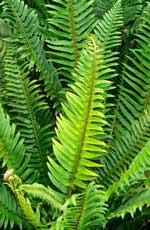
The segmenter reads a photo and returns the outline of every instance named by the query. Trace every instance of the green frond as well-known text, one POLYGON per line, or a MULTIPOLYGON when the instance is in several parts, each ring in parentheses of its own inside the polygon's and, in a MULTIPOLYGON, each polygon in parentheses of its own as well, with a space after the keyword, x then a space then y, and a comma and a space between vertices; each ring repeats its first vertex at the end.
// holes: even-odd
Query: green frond
POLYGON ((36 183, 32 184, 24 184, 19 186, 19 190, 21 190, 26 193, 30 195, 34 198, 38 198, 50 205, 53 208, 57 209, 61 211, 62 210, 62 206, 64 202, 63 197, 62 195, 53 190, 49 187, 45 187, 44 185, 36 183))
POLYGON ((8 230, 10 225, 11 229, 15 227, 13 226, 19 226, 20 229, 22 229, 23 221, 22 217, 21 212, 19 209, 15 199, 14 198, 14 197, 6 187, 7 186, 1 185, 0 188, 0 228, 8 230))
POLYGON ((113 6, 115 4, 116 0, 106 0, 108 1, 102 0, 95 0, 95 11, 96 19, 98 19, 102 18, 104 14, 110 10, 113 6))
POLYGON ((131 126, 130 131, 125 131, 124 136, 120 136, 115 140, 115 144, 116 148, 115 148, 108 154, 107 155, 107 159, 104 160, 106 161, 102 161, 105 166, 104 168, 100 170, 101 178, 105 178, 105 181, 103 181, 104 184, 108 186, 109 184, 113 184, 113 182, 118 180, 120 176, 121 175, 128 169, 131 163, 136 156, 149 140, 150 126, 150 108, 146 109, 148 110, 145 110, 143 115, 131 126))
POLYGON ((113 122, 114 115, 113 112, 115 109, 115 104, 116 86, 116 80, 118 77, 118 72, 116 69, 117 64, 118 66, 119 58, 119 53, 118 51, 121 45, 122 40, 121 39, 121 34, 120 29, 123 25, 123 20, 121 2, 122 1, 118 0, 109 11, 104 14, 103 19, 99 19, 95 27, 94 31, 98 39, 99 39, 100 45, 103 49, 104 60, 106 64, 106 68, 110 68, 113 70, 108 74, 103 75, 104 79, 108 79, 113 83, 110 87, 108 93, 106 103, 106 119, 110 125, 105 127, 105 130, 107 134, 105 139, 109 142, 109 138, 111 138, 111 133, 113 122))
POLYGON ((51 62, 48 63, 43 49, 43 45, 38 33, 38 26, 39 26, 37 18, 37 14, 33 11, 30 10, 26 4, 24 4, 24 1, 20 0, 3 0, 3 8, 6 16, 12 26, 12 28, 14 35, 14 36, 8 39, 14 43, 15 41, 19 42, 20 46, 18 50, 19 56, 23 59, 27 58, 29 62, 31 67, 35 64, 37 68, 37 69, 41 74, 39 79, 44 81, 45 88, 46 94, 51 98, 57 97, 61 89, 61 87, 56 71, 51 62))
POLYGON ((98 20, 98 21, 94 30, 97 36, 100 41, 100 45, 104 48, 104 50, 106 53, 106 55, 108 51, 114 49, 114 47, 119 47, 121 44, 121 35, 120 28, 122 27, 123 23, 123 17, 122 13, 121 0, 118 0, 109 11, 105 13, 102 20, 98 20))
POLYGON ((64 206, 64 210, 63 215, 58 218, 56 225, 56 230, 63 230, 67 229, 78 230, 82 230, 89 229, 87 230, 95 229, 97 225, 99 227, 104 227, 105 225, 105 220, 104 215, 107 209, 106 206, 103 201, 104 192, 97 186, 92 183, 90 183, 82 194, 78 194, 72 195, 72 197, 68 200, 70 201, 67 200, 65 205, 64 206))
POLYGON ((150 16, 148 12, 143 19, 143 21, 137 35, 137 48, 132 49, 132 57, 128 57, 129 62, 124 64, 125 65, 124 72, 122 77, 123 79, 123 83, 120 87, 120 92, 118 104, 118 108, 116 111, 116 118, 115 118, 117 123, 114 128, 119 132, 123 131, 122 126, 126 129, 130 130, 130 124, 132 124, 136 118, 138 118, 147 106, 149 103, 149 90, 150 86, 149 77, 149 67, 148 63, 150 62, 150 51, 149 46, 150 38, 149 33, 150 35, 150 16))
POLYGON ((31 204, 28 198, 25 198, 21 192, 17 189, 15 189, 17 188, 13 189, 14 194, 15 194, 17 200, 20 208, 25 218, 28 222, 29 223, 36 229, 43 230, 41 229, 45 229, 45 226, 43 226, 39 219, 38 218, 38 217, 34 212, 31 206, 31 204))
POLYGON ((150 88, 149 73, 150 51, 149 47, 150 37, 150 17, 149 13, 145 14, 145 15, 137 36, 137 48, 132 49, 133 56, 129 58, 130 62, 125 64, 124 71, 122 78, 122 82, 120 85, 120 91, 119 96, 116 102, 116 110, 115 110, 113 122, 111 127, 112 141, 110 141, 110 153, 104 156, 101 162, 106 166, 100 171, 101 178, 106 178, 112 183, 119 179, 119 173, 123 172, 127 169, 134 158, 140 150, 140 146, 143 147, 147 141, 147 132, 149 128, 149 102, 150 88), (132 143, 129 140, 129 136, 131 137, 132 143), (148 121, 146 125, 145 119, 148 121))
POLYGON ((146 171, 149 166, 150 148, 150 140, 149 140, 137 155, 132 161, 132 162, 127 170, 121 175, 119 180, 115 182, 108 188, 107 193, 109 197, 112 193, 118 192, 121 188, 121 190, 125 190, 128 187, 135 181, 139 180, 143 176, 145 171, 146 171))
POLYGON ((122 2, 122 6, 124 10, 124 18, 125 24, 129 24, 130 23, 138 18, 140 13, 141 13, 143 6, 144 5, 142 0, 131 0, 133 1, 127 0, 123 0, 122 2))
POLYGON ((50 124, 40 124, 38 121, 39 114, 43 111, 46 113, 48 106, 44 100, 44 96, 41 91, 39 84, 36 80, 31 80, 28 76, 28 65, 25 63, 18 63, 16 56, 16 46, 11 45, 7 49, 7 53, 4 59, 4 69, 5 89, 5 95, 8 102, 7 104, 9 108, 10 117, 12 118, 20 132, 21 137, 24 138, 24 143, 26 150, 26 154, 31 154, 27 172, 31 173, 29 179, 35 182, 35 177, 39 179, 46 180, 47 176, 47 165, 46 167, 47 156, 51 148, 50 135, 50 124), (34 174, 32 171, 34 168, 34 174))
POLYGON ((4 113, 4 111, 0 105, 0 158, 4 159, 3 160, 3 166, 5 166, 5 165, 10 169, 14 169, 14 170, 18 176, 19 175, 22 179, 23 177, 23 173, 25 173, 27 165, 28 165, 29 157, 30 156, 27 157, 25 153, 25 148, 23 143, 23 139, 20 138, 20 133, 17 133, 16 131, 16 127, 14 124, 10 125, 10 120, 9 116, 4 113), (26 156, 26 160, 25 158, 26 156))
MULTIPOLYGON (((105 66, 103 63, 103 58, 101 55, 101 51, 96 43, 96 40, 91 36, 87 45, 83 50, 78 67, 73 75, 76 82, 70 86, 72 91, 66 93, 67 103, 62 105, 64 115, 60 115, 57 119, 57 128, 56 133, 58 140, 54 139, 53 144, 54 153, 58 163, 57 163, 51 158, 49 158, 49 176, 54 185, 64 193, 70 192, 75 189, 74 186, 78 186, 82 188, 86 188, 86 181, 92 180, 98 176, 91 168, 100 167, 101 165, 95 161, 105 152, 106 144, 100 139, 104 136, 103 125, 106 124, 104 116, 104 111, 105 107, 104 103, 106 96, 105 90, 110 86, 110 82, 100 79, 106 73, 105 66)), ((111 70, 107 69, 107 73, 111 70)))
POLYGON ((150 206, 150 188, 145 188, 147 189, 139 189, 142 191, 136 191, 136 193, 131 195, 133 195, 133 196, 129 198, 118 207, 114 212, 110 213, 110 214, 109 218, 113 218, 120 217, 124 218, 124 216, 128 213, 130 213, 133 218, 134 216, 134 215, 138 208, 141 211, 144 206, 150 206))
POLYGON ((84 0, 80 1, 80 0, 75 1, 73 0, 53 0, 51 3, 47 5, 49 12, 50 17, 48 20, 50 26, 49 31, 53 34, 52 38, 48 40, 48 46, 50 49, 49 53, 51 56, 51 60, 55 63, 59 64, 60 71, 62 75, 70 79, 71 77, 74 78, 70 74, 75 66, 77 66, 82 45, 84 39, 91 31, 93 27, 94 21, 94 17, 93 6, 94 0, 88 0, 90 1, 84 0))

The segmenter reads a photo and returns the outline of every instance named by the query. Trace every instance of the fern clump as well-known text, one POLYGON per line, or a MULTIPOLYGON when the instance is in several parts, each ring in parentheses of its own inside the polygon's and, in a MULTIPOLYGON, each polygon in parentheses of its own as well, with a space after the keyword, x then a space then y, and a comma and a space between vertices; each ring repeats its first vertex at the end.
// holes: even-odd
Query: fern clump
POLYGON ((0 151, 0 228, 4 230, 8 229, 29 230, 96 230, 109 229, 114 230, 123 229, 140 229, 147 224, 147 218, 149 218, 150 162, 150 82, 149 78, 150 62, 150 2, 143 0, 107 0, 51 0, 26 1, 20 0, 2 0, 0 4, 1 17, 0 22, 0 151), (139 221, 142 223, 140 228, 139 221))

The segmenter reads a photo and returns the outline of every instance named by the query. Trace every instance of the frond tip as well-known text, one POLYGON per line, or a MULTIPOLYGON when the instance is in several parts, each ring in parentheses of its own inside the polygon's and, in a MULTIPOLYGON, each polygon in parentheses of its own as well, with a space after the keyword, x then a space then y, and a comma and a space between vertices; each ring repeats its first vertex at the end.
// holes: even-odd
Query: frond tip
POLYGON ((60 115, 57 119, 57 128, 56 132, 58 140, 54 139, 53 142, 54 153, 59 164, 49 157, 49 163, 48 165, 50 173, 49 175, 51 180, 58 189, 59 189, 66 194, 69 187, 71 191, 76 186, 83 188, 86 188, 86 181, 90 181, 97 177, 97 174, 90 169, 93 167, 98 167, 102 166, 95 161, 105 152, 105 143, 100 139, 104 136, 103 126, 106 122, 104 117, 106 90, 110 84, 110 82, 101 79, 102 75, 111 70, 106 70, 103 62, 103 58, 100 54, 100 50, 96 43, 96 39, 94 37, 90 37, 85 48, 82 52, 78 67, 74 75, 75 83, 70 86, 72 92, 66 92, 67 103, 62 106, 64 115, 60 115))

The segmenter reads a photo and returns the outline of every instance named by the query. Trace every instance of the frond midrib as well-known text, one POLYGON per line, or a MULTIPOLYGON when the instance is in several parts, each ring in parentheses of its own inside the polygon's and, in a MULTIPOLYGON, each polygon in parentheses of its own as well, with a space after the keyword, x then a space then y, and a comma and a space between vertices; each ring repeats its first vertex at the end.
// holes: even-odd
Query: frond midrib
POLYGON ((42 151, 38 135, 37 134, 37 130, 36 128, 38 125, 36 121, 36 119, 35 115, 32 110, 32 105, 30 103, 30 99, 28 97, 27 90, 25 86, 24 82, 22 78, 22 72, 21 74, 19 67, 18 70, 18 74, 19 72, 18 77, 20 78, 20 82, 24 93, 24 98, 26 102, 27 110, 28 108, 29 119, 31 120, 31 124, 35 140, 36 140, 36 143, 38 151, 35 153, 38 154, 41 160, 42 166, 43 164, 43 169, 46 169, 44 170, 43 171, 47 177, 47 170, 46 163, 44 163, 45 161, 42 151))
MULTIPOLYGON (((93 62, 91 66, 91 81, 89 93, 89 98, 86 112, 85 117, 83 130, 81 136, 81 137, 78 148, 77 152, 77 156, 76 159, 72 173, 72 177, 70 179, 70 183, 73 184, 74 184, 74 182, 78 169, 79 166, 82 153, 83 145, 84 145, 85 135, 87 131, 88 125, 88 121, 91 109, 92 97, 93 97, 94 85, 96 78, 96 46, 95 42, 93 38, 91 38, 93 45, 93 62)), ((70 186, 69 195, 71 195, 72 191, 72 189, 70 186)))

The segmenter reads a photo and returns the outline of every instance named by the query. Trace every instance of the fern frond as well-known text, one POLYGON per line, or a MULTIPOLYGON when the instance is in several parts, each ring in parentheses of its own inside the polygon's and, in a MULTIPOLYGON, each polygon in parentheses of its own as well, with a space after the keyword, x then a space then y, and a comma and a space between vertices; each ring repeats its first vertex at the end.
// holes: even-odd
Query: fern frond
POLYGON ((142 191, 136 191, 136 193, 131 195, 134 195, 131 197, 118 207, 114 212, 110 213, 109 218, 121 217, 124 218, 124 216, 128 213, 130 213, 133 218, 134 216, 134 215, 138 208, 141 211, 144 206, 150 206, 150 188, 145 188, 147 189, 142 189, 142 191))
POLYGON ((97 20, 102 19, 103 15, 111 9, 115 3, 116 0, 106 0, 108 1, 102 0, 95 0, 95 15, 97 20))
POLYGON ((125 67, 123 75, 123 82, 120 86, 120 91, 115 112, 114 117, 112 128, 112 140, 110 143, 110 154, 105 155, 102 160, 101 163, 105 164, 105 166, 100 173, 103 178, 109 179, 108 175, 110 175, 111 184, 114 180, 118 180, 119 174, 117 174, 123 172, 127 169, 134 158, 140 150, 140 146, 138 146, 139 142, 141 145, 141 150, 147 141, 147 132, 149 128, 149 102, 150 88, 149 73, 150 51, 149 47, 150 37, 150 16, 148 12, 145 15, 137 36, 138 37, 137 42, 138 47, 132 50, 133 56, 129 57, 130 63, 125 64, 125 67), (127 142, 129 135, 133 142, 127 142), (146 125, 145 118, 148 122, 146 125), (143 128, 141 121, 144 125, 143 128), (139 121, 137 122, 138 117, 139 121))
POLYGON ((118 108, 116 112, 116 119, 117 123, 115 126, 115 130, 119 130, 121 134, 122 126, 126 129, 130 130, 130 124, 132 124, 135 119, 142 113, 149 103, 148 99, 149 97, 149 90, 150 86, 149 77, 149 66, 148 64, 150 60, 150 54, 149 56, 150 51, 149 47, 150 37, 149 38, 150 30, 150 16, 148 12, 147 13, 143 19, 143 21, 137 35, 137 48, 131 50, 133 54, 133 56, 128 58, 130 62, 129 63, 125 63, 125 67, 123 75, 123 84, 119 86, 121 87, 119 98, 118 107, 118 108))
POLYGON ((22 229, 23 221, 21 213, 15 200, 14 197, 6 187, 7 186, 2 185, 1 187, 0 185, 0 228, 5 229, 7 230, 9 227, 10 226, 12 230, 14 227, 15 226, 19 226, 20 229, 22 229))
POLYGON ((29 223, 36 229, 41 229, 39 230, 45 229, 45 226, 43 226, 39 219, 38 218, 38 217, 34 212, 31 206, 31 204, 29 200, 30 199, 25 198, 21 192, 16 188, 14 189, 13 190, 13 191, 15 195, 21 210, 25 218, 28 222, 29 223))
POLYGON ((29 164, 28 165, 28 172, 32 173, 29 179, 33 181, 35 180, 35 176, 46 180, 47 176, 47 165, 46 167, 47 155, 51 149, 50 134, 50 125, 45 123, 43 125, 38 122, 38 115, 44 110, 45 114, 48 107, 44 100, 44 96, 41 91, 39 84, 36 80, 30 80, 28 76, 28 65, 25 63, 18 63, 15 51, 17 47, 11 45, 7 48, 7 52, 4 59, 4 71, 5 75, 4 78, 6 83, 5 84, 5 95, 8 102, 10 116, 12 118, 20 132, 21 137, 24 138, 24 144, 26 148, 26 153, 31 155, 29 164), (34 173, 31 171, 34 169, 34 173))
POLYGON ((49 187, 48 188, 41 184, 35 183, 33 184, 24 184, 19 186, 19 190, 21 190, 30 195, 34 198, 38 198, 50 205, 52 207, 56 209, 62 210, 62 206, 64 202, 63 200, 63 196, 55 191, 53 190, 49 187))
POLYGON ((111 153, 107 155, 107 160, 103 161, 102 161, 105 166, 100 172, 102 178, 105 177, 105 181, 103 181, 104 184, 108 186, 109 184, 113 184, 113 182, 118 180, 120 176, 121 175, 127 170, 134 158, 136 156, 149 140, 150 124, 150 108, 148 108, 148 109, 144 111, 144 113, 131 127, 130 131, 125 131, 124 136, 119 138, 119 137, 115 140, 115 144, 116 148, 113 149, 111 153))
POLYGON ((118 64, 119 54, 118 50, 121 45, 122 40, 121 39, 121 35, 120 28, 121 28, 123 24, 123 20, 121 2, 122 1, 118 0, 109 11, 104 14, 103 19, 97 21, 94 31, 98 38, 100 42, 100 47, 104 48, 103 49, 104 60, 107 66, 107 68, 111 68, 112 70, 113 71, 108 74, 104 74, 104 79, 108 79, 113 83, 115 83, 110 86, 108 93, 106 103, 106 119, 110 125, 105 127, 105 130, 107 134, 106 139, 108 143, 110 137, 112 133, 111 133, 113 122, 113 110, 115 110, 115 104, 116 86, 116 79, 118 76, 118 70, 117 72, 116 67, 118 64))
POLYGON ((24 1, 20 0, 3 0, 3 7, 5 14, 10 22, 14 31, 14 41, 12 36, 11 41, 13 42, 17 40, 20 44, 20 48, 18 50, 20 57, 23 59, 27 58, 31 66, 36 65, 37 69, 41 74, 39 79, 44 81, 45 89, 46 92, 49 97, 52 98, 56 97, 60 91, 61 87, 56 71, 51 62, 48 63, 44 52, 42 43, 39 37, 38 30, 38 25, 37 14, 33 11, 30 10, 26 4, 24 4, 24 1))
POLYGON ((16 132, 16 127, 14 124, 10 125, 10 120, 8 115, 5 115, 4 111, 0 104, 0 158, 4 159, 3 160, 3 166, 5 166, 5 165, 10 169, 14 169, 14 170, 18 176, 19 175, 22 179, 23 177, 23 173, 25 173, 26 169, 29 159, 27 156, 25 160, 26 153, 25 155, 25 148, 23 143, 23 139, 20 139, 20 134, 16 132))
POLYGON ((50 49, 49 54, 51 55, 51 59, 54 63, 58 63, 60 67, 60 71, 63 76, 67 76, 71 80, 70 72, 72 72, 74 67, 77 66, 81 49, 82 47, 83 40, 91 31, 93 27, 94 21, 93 4, 93 0, 88 1, 86 0, 79 1, 81 0, 73 1, 75 0, 63 0, 65 1, 57 0, 53 0, 52 3, 47 5, 49 10, 50 18, 48 21, 50 25, 49 31, 53 34, 53 38, 50 40, 48 40, 48 46, 50 49))
POLYGON ((100 41, 100 43, 106 53, 110 50, 114 48, 120 46, 121 42, 121 32, 118 30, 122 27, 123 23, 123 17, 122 13, 121 0, 118 0, 109 11, 105 14, 104 15, 102 20, 98 20, 98 21, 94 30, 97 36, 100 41))
POLYGON ((128 169, 121 175, 119 180, 115 182, 108 188, 107 193, 109 197, 112 193, 118 192, 121 188, 121 190, 125 190, 128 187, 135 181, 139 180, 144 174, 144 173, 150 165, 149 161, 150 153, 150 140, 149 140, 137 155, 133 160, 128 169))
POLYGON ((59 217, 57 222, 56 225, 56 229, 58 230, 69 229, 76 230, 74 229, 82 230, 94 228, 94 227, 99 226, 104 227, 105 225, 105 219, 104 215, 107 209, 105 203, 104 205, 103 200, 104 192, 97 187, 99 186, 97 186, 92 183, 86 187, 85 191, 81 194, 76 194, 72 196, 69 200, 70 201, 67 200, 65 205, 64 206, 64 211, 63 215, 59 217))
POLYGON ((58 140, 54 139, 53 144, 54 153, 58 163, 56 163, 53 159, 49 158, 49 176, 54 185, 64 193, 71 192, 71 190, 75 189, 74 186, 78 186, 82 188, 86 188, 86 181, 90 181, 97 177, 97 174, 89 168, 100 167, 100 165, 94 161, 99 158, 105 151, 105 143, 101 139, 104 134, 103 127, 105 123, 104 112, 104 103, 106 95, 105 90, 110 86, 110 82, 100 79, 105 73, 110 71, 109 69, 105 70, 105 66, 103 63, 103 58, 101 55, 101 51, 96 43, 96 40, 92 36, 81 56, 78 67, 73 75, 76 82, 70 86, 73 92, 66 92, 67 103, 62 106, 64 115, 60 115, 57 120, 57 128, 56 133, 58 140))

